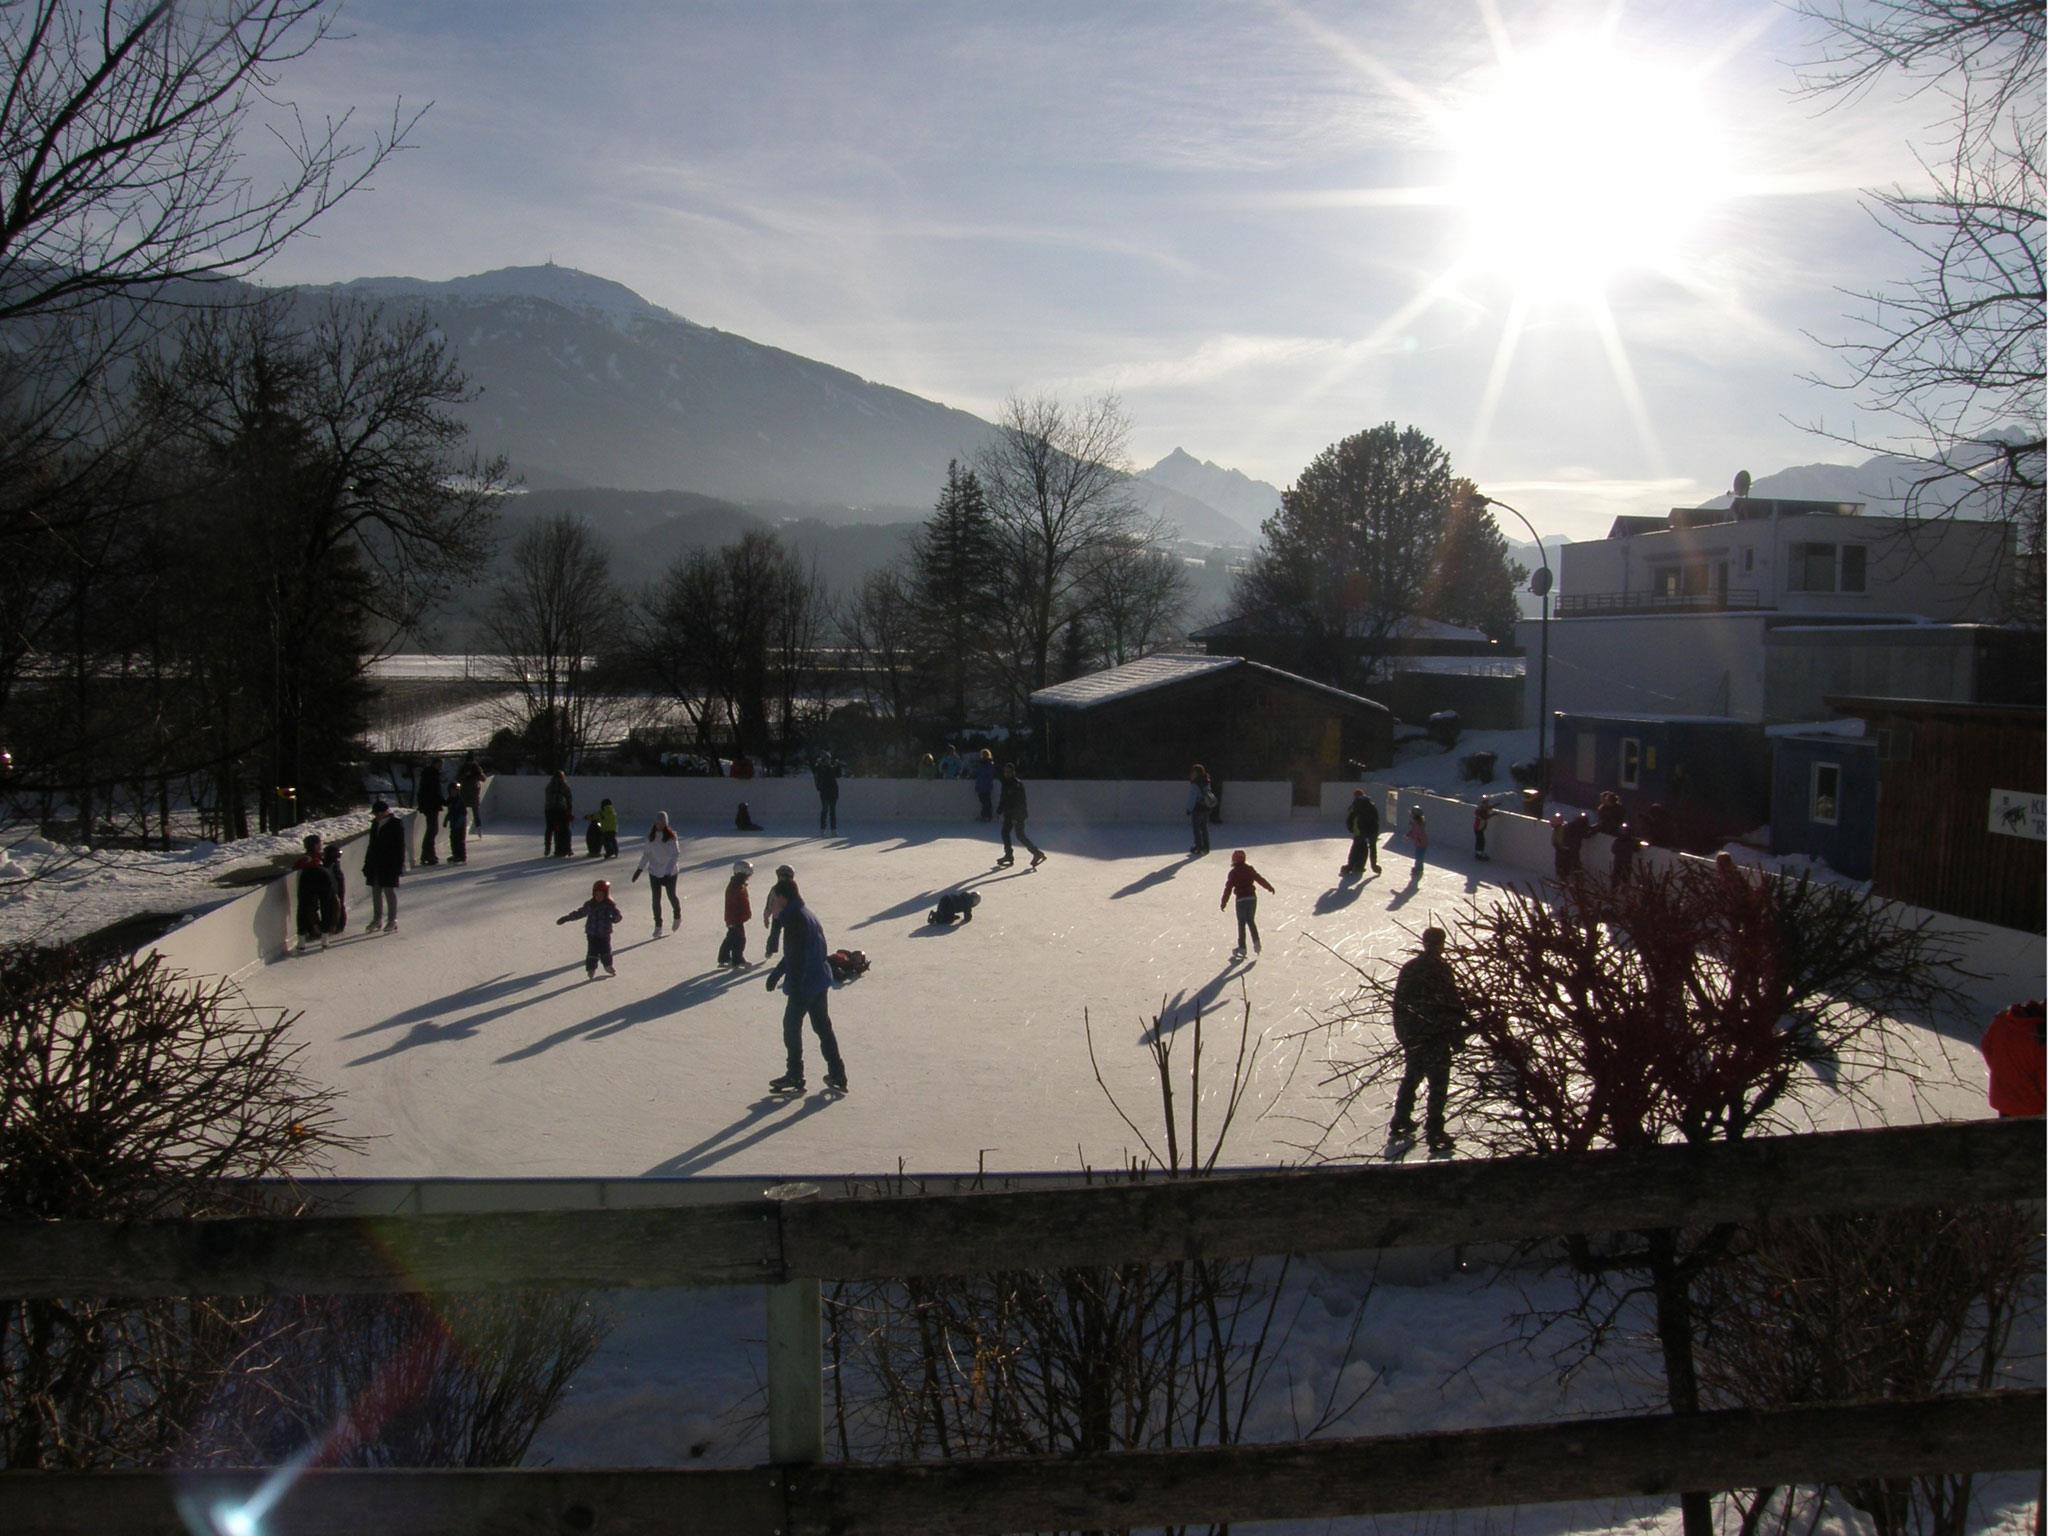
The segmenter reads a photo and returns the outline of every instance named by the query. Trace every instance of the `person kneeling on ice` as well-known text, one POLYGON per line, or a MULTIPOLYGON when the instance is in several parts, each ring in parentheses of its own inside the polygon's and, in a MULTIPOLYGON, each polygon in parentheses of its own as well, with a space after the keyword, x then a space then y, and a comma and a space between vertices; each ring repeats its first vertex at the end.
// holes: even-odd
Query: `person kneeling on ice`
POLYGON ((936 906, 928 915, 927 922, 933 925, 949 925, 958 921, 972 922, 974 908, 979 905, 981 898, 979 893, 971 891, 951 891, 941 895, 936 906))
POLYGON ((744 956, 746 928, 752 912, 747 884, 752 872, 752 864, 745 860, 735 860, 725 893, 724 914, 726 934, 718 953, 717 963, 719 967, 745 968, 749 965, 744 956))
POLYGON ((586 978, 593 980, 600 962, 608 976, 616 976, 612 952, 612 932, 624 915, 610 897, 610 881, 600 879, 594 883, 591 898, 572 912, 557 919, 558 926, 583 919, 587 941, 586 978))
POLYGON ((1234 894, 1236 899, 1237 945, 1232 954, 1233 959, 1244 959, 1247 931, 1254 952, 1261 948, 1255 919, 1257 904, 1256 886, 1263 886, 1269 893, 1275 890, 1248 862, 1245 851, 1233 850, 1219 909, 1226 907, 1234 894))
POLYGON ((1433 925, 1422 932, 1422 952, 1405 963, 1398 973, 1392 1001, 1393 1030, 1404 1055, 1404 1072, 1395 1101, 1389 1135, 1393 1141, 1413 1140, 1413 1112, 1418 1086, 1426 1080, 1428 1089, 1425 1132, 1431 1150, 1447 1150, 1455 1144, 1445 1129, 1445 1105, 1452 1054, 1464 1035, 1465 1011, 1451 967, 1442 955, 1447 936, 1444 930, 1433 925))
POLYGON ((776 939, 785 939, 783 957, 766 978, 766 988, 773 992, 779 983, 787 998, 782 1021, 787 1070, 768 1085, 772 1092, 799 1093, 805 1088, 801 1026, 807 1014, 826 1064, 825 1086, 843 1092, 849 1084, 828 1010, 829 991, 833 980, 829 947, 820 922, 804 903, 793 877, 777 882, 773 894, 782 898, 770 946, 773 950, 776 939))

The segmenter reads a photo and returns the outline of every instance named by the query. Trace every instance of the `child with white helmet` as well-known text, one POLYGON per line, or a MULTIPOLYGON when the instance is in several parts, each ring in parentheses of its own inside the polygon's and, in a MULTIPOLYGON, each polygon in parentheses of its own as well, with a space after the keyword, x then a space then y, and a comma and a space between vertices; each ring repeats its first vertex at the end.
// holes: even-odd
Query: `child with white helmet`
POLYGON ((734 862, 725 895, 724 917, 726 925, 726 935, 719 949, 717 963, 719 967, 744 968, 750 964, 744 957, 746 927, 752 914, 747 882, 752 872, 752 865, 742 858, 734 862))
POLYGON ((612 930, 623 918, 622 912, 610 897, 610 881, 601 879, 594 882, 591 898, 576 909, 558 919, 558 925, 564 925, 581 918, 584 922, 587 943, 586 977, 593 980, 600 962, 608 976, 617 976, 612 953, 612 930))

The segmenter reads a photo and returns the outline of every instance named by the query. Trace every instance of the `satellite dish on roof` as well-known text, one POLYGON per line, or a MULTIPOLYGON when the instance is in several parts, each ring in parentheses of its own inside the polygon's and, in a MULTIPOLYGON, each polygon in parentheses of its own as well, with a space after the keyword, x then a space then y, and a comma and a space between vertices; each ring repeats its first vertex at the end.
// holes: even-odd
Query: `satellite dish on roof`
POLYGON ((1739 498, 1745 498, 1749 496, 1752 480, 1751 473, 1745 469, 1736 473, 1733 484, 1733 494, 1739 498))

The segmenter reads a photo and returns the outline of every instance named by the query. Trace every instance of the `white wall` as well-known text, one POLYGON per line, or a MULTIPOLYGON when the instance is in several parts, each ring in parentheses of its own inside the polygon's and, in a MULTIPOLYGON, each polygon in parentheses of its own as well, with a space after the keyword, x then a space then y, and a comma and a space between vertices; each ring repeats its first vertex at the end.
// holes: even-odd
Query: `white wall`
MULTIPOLYGON (((1765 702, 1764 629, 1771 616, 1760 612, 1553 618, 1549 626, 1548 708, 1552 711, 1731 716, 1761 721, 1765 702)), ((1524 619, 1517 624, 1517 641, 1526 648, 1530 684, 1525 688, 1526 726, 1535 727, 1541 671, 1541 623, 1524 619)))
MULTIPOLYGON (((816 825, 820 801, 808 774, 798 777, 739 780, 703 777, 570 777, 580 836, 581 818, 609 796, 618 812, 621 838, 641 837, 657 811, 666 810, 675 824, 730 828, 739 802, 746 800, 753 820, 773 832, 799 831, 816 825)), ((1026 780, 1031 822, 1178 822, 1185 816, 1186 781, 1067 780, 1026 780)), ((978 816, 978 802, 971 781, 847 778, 841 781, 838 812, 845 822, 890 821, 968 822, 978 816)), ((1286 782, 1226 782, 1222 810, 1228 821, 1257 822, 1289 820, 1292 790, 1286 782)), ((539 823, 547 778, 541 775, 500 775, 492 780, 487 819, 539 823)))

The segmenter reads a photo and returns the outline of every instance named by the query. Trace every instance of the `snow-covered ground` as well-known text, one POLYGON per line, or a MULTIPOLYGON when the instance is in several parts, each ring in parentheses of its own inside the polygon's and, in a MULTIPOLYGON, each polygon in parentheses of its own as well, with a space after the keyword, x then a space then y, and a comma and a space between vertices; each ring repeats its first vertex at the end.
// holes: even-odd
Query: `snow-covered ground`
POLYGON ((200 841, 170 850, 86 849, 53 843, 30 832, 0 833, 0 943, 59 944, 145 914, 196 913, 246 891, 245 880, 275 870, 300 854, 304 835, 347 836, 365 831, 369 820, 365 812, 306 823, 286 834, 255 836, 225 844, 200 841))

